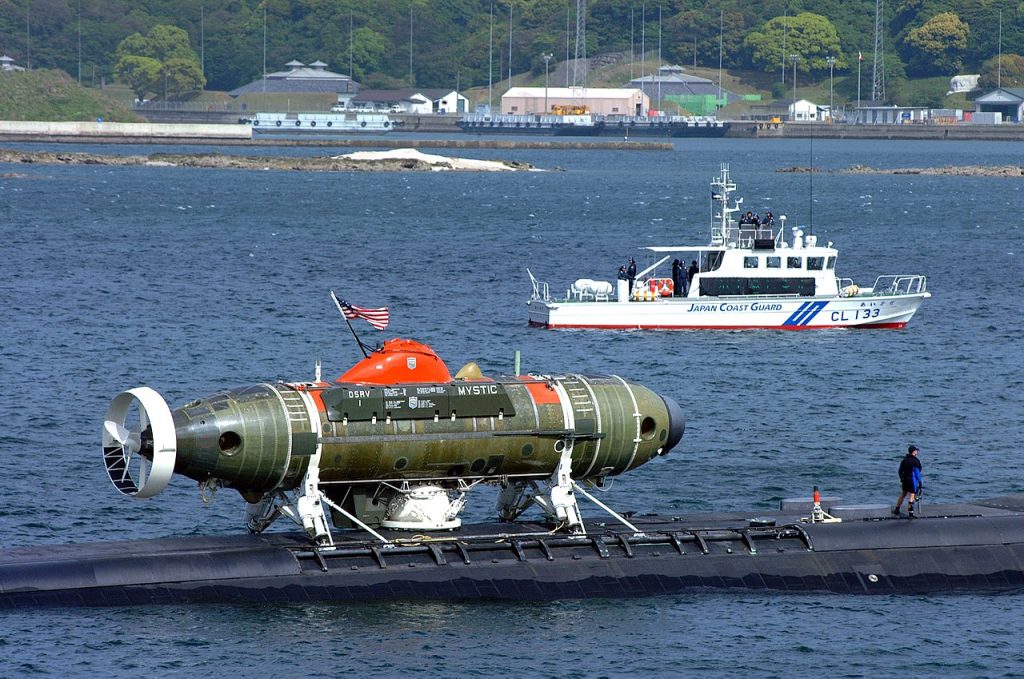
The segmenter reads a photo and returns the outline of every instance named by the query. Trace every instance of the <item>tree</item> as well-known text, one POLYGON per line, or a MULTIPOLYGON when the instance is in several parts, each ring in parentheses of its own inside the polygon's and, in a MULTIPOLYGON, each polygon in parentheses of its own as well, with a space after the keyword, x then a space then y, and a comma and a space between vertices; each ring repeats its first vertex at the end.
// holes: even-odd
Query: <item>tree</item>
POLYGON ((144 99, 147 92, 156 91, 160 82, 162 65, 158 60, 149 57, 141 56, 127 55, 119 59, 115 68, 115 76, 120 80, 128 84, 140 102, 144 99))
POLYGON ((189 44, 188 34, 183 30, 174 26, 158 24, 152 28, 146 36, 135 33, 122 40, 116 51, 115 75, 129 84, 140 100, 144 98, 146 92, 157 92, 163 89, 167 95, 184 93, 202 88, 206 84, 198 57, 189 44))
POLYGON ((386 55, 394 51, 391 43, 387 37, 369 28, 362 27, 355 30, 353 34, 352 47, 355 74, 357 80, 363 78, 366 74, 381 71, 383 67, 386 55))
POLYGON ((759 29, 749 34, 743 44, 751 53, 752 64, 767 72, 778 70, 784 62, 790 64, 789 55, 798 55, 797 70, 803 73, 828 73, 827 56, 837 57, 835 68, 843 71, 848 65, 842 56, 838 34, 833 24, 823 16, 808 12, 789 17, 776 17, 768 21, 759 29), (785 55, 782 48, 785 33, 785 55))
POLYGON ((1002 54, 1001 59, 1001 68, 999 68, 999 57, 994 57, 984 62, 978 84, 979 88, 983 90, 990 90, 998 87, 1024 87, 1024 56, 1013 54, 1002 54))
POLYGON ((913 75, 955 75, 963 65, 963 54, 967 46, 969 27, 953 12, 943 12, 935 16, 919 27, 909 31, 904 41, 908 54, 908 72, 913 75))
POLYGON ((162 72, 167 95, 177 95, 191 92, 202 87, 204 80, 198 61, 176 57, 167 60, 163 65, 162 72))

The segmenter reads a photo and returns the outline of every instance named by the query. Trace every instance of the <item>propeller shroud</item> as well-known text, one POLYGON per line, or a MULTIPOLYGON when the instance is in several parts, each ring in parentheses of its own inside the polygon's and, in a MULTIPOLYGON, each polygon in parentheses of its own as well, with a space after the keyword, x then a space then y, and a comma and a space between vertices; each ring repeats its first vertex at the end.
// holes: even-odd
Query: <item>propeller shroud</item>
POLYGON ((104 460, 108 475, 116 489, 123 494, 142 499, 155 496, 166 487, 173 473, 176 457, 176 438, 173 417, 168 406, 159 393, 148 387, 137 387, 118 394, 111 403, 106 414, 102 436, 104 460), (139 422, 130 428, 127 421, 133 405, 138 402, 139 422))

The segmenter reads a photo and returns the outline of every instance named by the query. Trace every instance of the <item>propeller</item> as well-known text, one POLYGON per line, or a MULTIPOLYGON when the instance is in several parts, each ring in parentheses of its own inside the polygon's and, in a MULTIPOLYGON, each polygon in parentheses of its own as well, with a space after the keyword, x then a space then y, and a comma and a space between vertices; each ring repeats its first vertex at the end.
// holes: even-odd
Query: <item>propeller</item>
POLYGON ((164 399, 154 390, 148 387, 138 387, 118 394, 108 408, 102 432, 104 461, 110 479, 119 492, 141 499, 155 496, 166 487, 173 472, 176 456, 176 440, 173 416, 164 399), (138 422, 128 423, 133 406, 138 406, 138 422))

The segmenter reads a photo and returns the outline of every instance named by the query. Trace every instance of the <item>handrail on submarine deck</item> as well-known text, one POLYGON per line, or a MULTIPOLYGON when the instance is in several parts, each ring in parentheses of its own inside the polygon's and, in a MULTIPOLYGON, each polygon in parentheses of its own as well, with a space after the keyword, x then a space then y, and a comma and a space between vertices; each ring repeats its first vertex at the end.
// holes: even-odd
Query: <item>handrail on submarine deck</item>
POLYGON ((433 562, 439 566, 451 563, 444 557, 445 552, 455 555, 466 565, 471 563, 471 553, 499 549, 510 550, 518 563, 528 561, 527 548, 537 548, 547 561, 555 561, 555 553, 551 548, 590 545, 600 558, 611 558, 610 546, 618 547, 626 558, 634 558, 633 547, 641 545, 671 545, 679 555, 686 555, 685 543, 694 544, 702 555, 711 554, 709 544, 735 542, 745 545, 748 555, 757 555, 756 540, 798 539, 808 551, 814 551, 813 539, 800 524, 788 524, 780 526, 723 528, 699 528, 630 534, 625 532, 582 535, 559 535, 548 532, 502 533, 467 536, 435 537, 421 536, 401 542, 396 541, 385 552, 379 545, 365 541, 354 543, 336 543, 332 549, 290 548, 296 558, 314 558, 328 562, 336 558, 369 556, 382 570, 389 567, 386 557, 410 554, 429 554, 433 562))

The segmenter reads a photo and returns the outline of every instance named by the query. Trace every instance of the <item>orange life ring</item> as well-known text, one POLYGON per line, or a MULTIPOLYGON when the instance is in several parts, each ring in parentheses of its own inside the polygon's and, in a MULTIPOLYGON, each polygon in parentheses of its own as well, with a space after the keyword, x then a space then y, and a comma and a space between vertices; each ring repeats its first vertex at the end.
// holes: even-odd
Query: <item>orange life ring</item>
POLYGON ((664 297, 668 297, 672 296, 674 289, 674 284, 671 278, 652 278, 648 280, 649 289, 658 296, 664 297))

